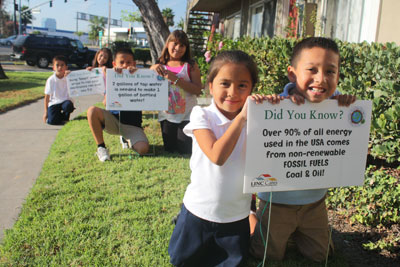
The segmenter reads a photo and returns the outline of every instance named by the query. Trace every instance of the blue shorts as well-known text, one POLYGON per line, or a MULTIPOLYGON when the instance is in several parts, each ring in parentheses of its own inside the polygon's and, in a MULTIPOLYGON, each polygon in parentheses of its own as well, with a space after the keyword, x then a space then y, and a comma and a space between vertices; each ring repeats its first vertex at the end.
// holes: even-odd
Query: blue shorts
POLYGON ((201 219, 191 213, 183 205, 170 241, 168 250, 170 257, 170 262, 176 266, 227 266, 231 267, 240 265, 247 258, 249 245, 249 222, 248 217, 239 221, 228 223, 216 223, 201 219))
POLYGON ((73 103, 69 100, 65 100, 64 102, 57 104, 52 105, 48 107, 48 114, 47 123, 51 125, 59 125, 63 123, 63 121, 69 121, 70 115, 73 111, 75 109, 73 103))

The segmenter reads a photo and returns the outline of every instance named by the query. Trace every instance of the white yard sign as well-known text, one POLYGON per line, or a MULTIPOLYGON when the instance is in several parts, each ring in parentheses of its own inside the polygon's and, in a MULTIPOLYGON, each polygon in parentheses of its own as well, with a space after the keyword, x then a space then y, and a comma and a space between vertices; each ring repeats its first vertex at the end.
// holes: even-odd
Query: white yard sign
POLYGON ((107 69, 107 76, 106 109, 109 110, 134 110, 138 111, 145 110, 168 110, 168 81, 162 77, 157 75, 155 71, 147 69, 140 69, 132 74, 127 70, 123 70, 123 73, 118 73, 111 69, 107 69))
POLYGON ((75 97, 87 95, 104 94, 105 90, 105 86, 102 69, 100 68, 95 68, 90 71, 86 70, 72 71, 66 76, 69 93, 70 97, 75 97))
POLYGON ((370 128, 372 101, 357 101, 348 107, 339 107, 336 100, 327 100, 320 104, 308 103, 298 106, 294 104, 289 100, 285 100, 276 106, 266 102, 256 105, 253 101, 249 101, 247 132, 246 161, 244 187, 245 193, 285 191, 359 185, 363 186, 370 128))

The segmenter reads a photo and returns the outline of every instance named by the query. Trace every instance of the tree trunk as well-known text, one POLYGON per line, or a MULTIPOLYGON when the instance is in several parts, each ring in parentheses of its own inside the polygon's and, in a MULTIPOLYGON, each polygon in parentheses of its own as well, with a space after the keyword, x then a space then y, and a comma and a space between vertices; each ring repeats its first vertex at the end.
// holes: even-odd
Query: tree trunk
POLYGON ((145 30, 149 41, 151 52, 152 60, 154 64, 156 60, 159 57, 164 46, 166 40, 170 32, 164 20, 157 4, 154 0, 132 0, 136 5, 138 7, 141 14, 145 30))
POLYGON ((2 67, 2 66, 0 62, 0 79, 8 79, 8 78, 5 73, 2 67))
MULTIPOLYGON (((152 39, 149 37, 148 39, 150 50, 152 60, 152 64, 156 64, 155 63, 158 58, 158 54, 153 43, 152 39)), ((146 23, 142 22, 142 24, 147 34, 149 32, 149 28, 147 27, 146 23)))

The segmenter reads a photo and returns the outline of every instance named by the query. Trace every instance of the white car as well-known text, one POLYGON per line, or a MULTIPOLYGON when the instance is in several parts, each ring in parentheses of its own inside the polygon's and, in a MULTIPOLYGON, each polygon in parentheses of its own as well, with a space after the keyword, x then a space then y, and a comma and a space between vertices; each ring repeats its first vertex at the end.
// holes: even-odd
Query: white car
POLYGON ((10 37, 0 39, 0 43, 1 45, 10 46, 14 43, 13 42, 17 37, 17 35, 12 35, 14 36, 8 36, 10 37))

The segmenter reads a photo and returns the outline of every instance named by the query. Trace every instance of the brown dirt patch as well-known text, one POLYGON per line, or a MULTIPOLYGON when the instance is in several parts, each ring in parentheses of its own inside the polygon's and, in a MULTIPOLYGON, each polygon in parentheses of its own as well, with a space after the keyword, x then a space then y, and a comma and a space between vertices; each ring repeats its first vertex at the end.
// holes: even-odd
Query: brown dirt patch
POLYGON ((400 267, 400 243, 398 242, 391 251, 386 250, 376 251, 367 250, 362 246, 370 241, 374 242, 378 240, 383 240, 388 241, 398 237, 400 237, 400 224, 394 224, 389 227, 383 227, 377 228, 371 227, 367 227, 361 224, 351 222, 349 218, 337 212, 330 210, 328 211, 329 220, 333 228, 332 238, 337 251, 343 254, 349 262, 350 266, 361 267, 361 266, 378 267, 384 266, 387 267, 400 267))

